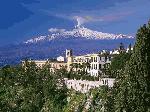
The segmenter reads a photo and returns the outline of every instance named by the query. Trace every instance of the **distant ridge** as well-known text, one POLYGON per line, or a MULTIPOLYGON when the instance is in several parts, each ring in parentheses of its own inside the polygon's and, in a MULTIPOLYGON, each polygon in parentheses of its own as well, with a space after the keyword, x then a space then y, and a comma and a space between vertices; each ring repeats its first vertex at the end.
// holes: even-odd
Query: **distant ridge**
POLYGON ((33 38, 30 39, 26 41, 19 44, 12 45, 0 47, 0 66, 3 66, 7 64, 16 64, 20 63, 21 60, 26 59, 41 59, 54 58, 61 55, 61 56, 65 56, 65 50, 68 49, 72 49, 75 55, 77 55, 89 53, 93 53, 98 52, 104 49, 107 50, 112 50, 117 48, 120 42, 125 43, 123 44, 127 47, 130 43, 134 45, 135 38, 131 36, 120 34, 114 34, 104 33, 96 31, 91 30, 87 28, 79 26, 77 26, 73 29, 68 31, 65 29, 50 28, 49 30, 49 34, 33 38))
POLYGON ((50 31, 52 33, 46 36, 41 36, 34 38, 28 40, 24 42, 25 44, 32 43, 36 43, 42 41, 50 41, 56 39, 71 38, 77 38, 79 37, 89 39, 95 39, 104 40, 104 39, 108 40, 121 39, 127 38, 131 39, 129 38, 135 38, 132 36, 130 36, 122 34, 113 34, 100 32, 91 30, 87 28, 83 27, 76 27, 75 29, 68 31, 64 30, 66 29, 61 29, 51 28, 50 31))

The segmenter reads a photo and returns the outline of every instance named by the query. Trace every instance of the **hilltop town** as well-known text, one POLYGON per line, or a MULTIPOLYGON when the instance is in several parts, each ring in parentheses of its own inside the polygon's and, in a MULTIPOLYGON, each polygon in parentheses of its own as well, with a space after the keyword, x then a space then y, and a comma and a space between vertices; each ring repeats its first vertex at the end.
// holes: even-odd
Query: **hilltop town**
POLYGON ((8 65, 1 68, 0 69, 0 111, 8 111, 12 112, 17 111, 34 112, 131 112, 149 112, 150 96, 149 98, 150 84, 149 76, 150 72, 150 54, 149 52, 150 46, 149 42, 150 38, 150 21, 147 25, 143 25, 137 32, 135 44, 132 49, 131 43, 128 48, 124 47, 123 43, 120 43, 119 48, 115 50, 111 51, 102 50, 102 51, 95 53, 75 56, 73 50, 69 49, 66 50, 66 56, 60 56, 55 59, 39 60, 22 60, 21 64, 16 66, 8 65))
MULTIPOLYGON (((73 89, 80 92, 85 93, 89 91, 90 89, 105 85, 109 87, 113 87, 113 86, 115 79, 114 77, 110 77, 107 73, 103 72, 110 67, 112 59, 121 53, 128 53, 132 51, 133 49, 130 44, 126 50, 125 48, 123 44, 124 43, 120 43, 119 48, 116 49, 112 51, 102 50, 101 52, 83 55, 78 56, 74 56, 72 50, 66 50, 66 57, 60 56, 55 59, 39 60, 28 60, 29 63, 34 62, 37 66, 37 67, 41 68, 48 64, 50 65, 50 72, 57 72, 57 70, 65 69, 69 72, 78 72, 82 71, 86 73, 83 75, 85 75, 97 78, 99 80, 91 81, 87 79, 83 79, 77 80, 76 78, 72 79, 68 79, 68 77, 65 77, 64 79, 66 86, 67 84, 68 89, 73 89)), ((22 65, 24 66, 25 65, 25 61, 22 61, 22 65)))
POLYGON ((1 14, 0 21, 0 112, 150 112, 150 0, 0 0, 0 10, 1 14))

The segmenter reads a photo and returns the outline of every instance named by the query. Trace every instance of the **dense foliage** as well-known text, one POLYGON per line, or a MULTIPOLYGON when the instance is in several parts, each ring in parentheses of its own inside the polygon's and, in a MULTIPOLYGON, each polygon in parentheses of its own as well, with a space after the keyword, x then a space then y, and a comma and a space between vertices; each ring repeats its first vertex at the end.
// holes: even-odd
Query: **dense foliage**
POLYGON ((102 86, 100 87, 95 89, 91 91, 93 99, 92 98, 91 106, 89 110, 91 112, 113 112, 114 110, 114 96, 113 89, 111 88, 106 87, 108 86, 102 86))
POLYGON ((54 73, 50 73, 50 67, 48 63, 42 68, 38 68, 34 62, 30 63, 27 60, 25 63, 25 67, 19 66, 14 67, 10 66, 6 66, 0 69, 0 111, 5 112, 67 112, 150 112, 150 21, 148 24, 141 27, 138 31, 136 37, 136 42, 132 53, 122 53, 114 58, 111 65, 110 69, 105 68, 104 74, 110 73, 111 76, 116 77, 116 82, 113 88, 108 88, 107 86, 103 86, 92 90, 85 94, 80 93, 73 90, 68 91, 64 83, 64 78, 73 79, 99 80, 88 75, 85 68, 89 66, 89 64, 79 65, 76 64, 72 65, 72 69, 76 69, 75 73, 73 70, 69 72, 64 68, 58 70, 54 73))
POLYGON ((150 112, 150 23, 149 21, 148 25, 143 25, 138 31, 136 37, 136 42, 133 51, 128 54, 123 53, 114 58, 110 70, 112 70, 115 72, 117 72, 116 77, 117 75, 115 86, 111 89, 104 88, 96 89, 95 92, 93 99, 94 100, 93 107, 92 111, 97 112, 150 112))
POLYGON ((43 69, 36 67, 35 63, 30 63, 26 62, 26 67, 20 67, 22 66, 16 67, 6 66, 1 69, 0 72, 0 111, 4 112, 8 111, 13 112, 19 111, 20 112, 40 112, 38 111, 45 112, 57 112, 61 111, 64 106, 67 102, 67 90, 65 86, 62 81, 61 85, 58 85, 58 78, 60 79, 59 75, 57 77, 53 74, 49 72, 49 68, 47 64, 43 69))
POLYGON ((131 53, 121 53, 115 56, 114 57, 111 63, 110 67, 111 77, 119 77, 119 73, 122 71, 123 71, 127 61, 129 61, 130 57, 131 57, 131 53))
POLYGON ((117 87, 117 93, 115 107, 116 112, 150 112, 150 23, 149 21, 148 25, 143 25, 138 31, 136 37, 136 42, 134 48, 133 53, 130 59, 127 64, 126 63, 125 70, 121 73, 119 73, 123 76, 118 80, 117 87))

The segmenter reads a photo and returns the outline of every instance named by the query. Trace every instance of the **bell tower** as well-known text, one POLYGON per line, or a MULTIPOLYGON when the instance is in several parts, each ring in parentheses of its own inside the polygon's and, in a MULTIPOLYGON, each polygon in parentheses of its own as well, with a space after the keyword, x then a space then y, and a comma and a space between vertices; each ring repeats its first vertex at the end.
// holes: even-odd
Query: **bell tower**
POLYGON ((67 64, 67 70, 70 71, 70 66, 73 62, 73 57, 72 50, 66 50, 66 54, 67 64))
POLYGON ((72 55, 72 50, 67 50, 66 48, 66 58, 69 57, 73 56, 72 55))

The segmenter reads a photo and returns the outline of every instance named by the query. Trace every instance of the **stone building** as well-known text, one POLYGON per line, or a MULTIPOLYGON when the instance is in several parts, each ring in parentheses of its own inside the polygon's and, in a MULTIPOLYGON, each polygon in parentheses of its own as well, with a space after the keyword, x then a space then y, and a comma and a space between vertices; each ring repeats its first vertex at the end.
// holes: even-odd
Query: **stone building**
MULTIPOLYGON (((60 69, 63 67, 67 69, 68 71, 72 70, 74 71, 78 71, 84 69, 84 71, 88 73, 92 76, 99 77, 97 76, 101 76, 102 72, 104 75, 103 70, 107 68, 108 68, 111 63, 111 61, 114 56, 119 54, 123 52, 129 52, 129 49, 125 50, 124 46, 121 42, 119 47, 120 48, 113 51, 109 51, 104 50, 98 53, 82 55, 78 56, 74 56, 72 50, 66 50, 66 57, 60 56, 56 58, 58 59, 52 60, 29 60, 29 62, 35 62, 38 67, 42 67, 47 63, 49 63, 52 71, 54 72, 55 70, 60 69)), ((22 61, 23 63, 25 62, 23 61, 22 61)))
MULTIPOLYGON (((68 70, 72 69, 71 68, 72 63, 73 64, 77 64, 85 66, 85 69, 87 72, 88 73, 92 76, 97 76, 95 77, 100 76, 98 75, 102 73, 102 69, 104 69, 107 64, 108 67, 111 63, 111 59, 113 58, 113 54, 111 54, 107 52, 102 52, 95 54, 90 54, 78 56, 73 56, 72 54, 72 50, 66 50, 67 66, 68 70)), ((80 69, 75 69, 78 70, 80 69)))
POLYGON ((102 78, 98 81, 94 81, 82 80, 74 80, 76 79, 72 80, 68 80, 67 78, 63 79, 65 80, 65 84, 66 84, 68 89, 73 89, 80 92, 85 93, 89 91, 91 89, 93 89, 97 87, 104 86, 104 85, 109 87, 113 87, 115 80, 114 78, 102 78))
MULTIPOLYGON (((54 71, 62 68, 67 68, 67 63, 61 60, 62 61, 58 60, 60 61, 56 60, 54 61, 48 60, 28 60, 29 63, 34 62, 35 63, 37 67, 41 68, 45 66, 47 64, 51 65, 50 66, 50 71, 52 72, 56 72, 54 71)), ((22 61, 22 65, 24 66, 25 61, 22 61)))

